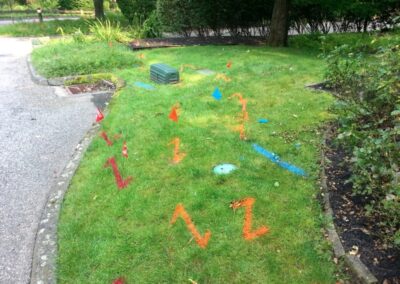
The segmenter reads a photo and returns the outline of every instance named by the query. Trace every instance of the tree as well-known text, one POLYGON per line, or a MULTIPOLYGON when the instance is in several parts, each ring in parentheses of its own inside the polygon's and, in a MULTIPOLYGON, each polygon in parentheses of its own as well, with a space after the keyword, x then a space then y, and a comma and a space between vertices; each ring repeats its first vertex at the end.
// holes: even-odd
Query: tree
POLYGON ((275 0, 272 16, 271 23, 271 30, 270 35, 268 41, 268 45, 276 47, 283 46, 287 46, 288 33, 289 23, 288 18, 289 4, 289 0, 275 0))
POLYGON ((93 0, 93 2, 95 10, 95 17, 96 19, 100 19, 104 18, 104 10, 103 1, 105 0, 93 0))

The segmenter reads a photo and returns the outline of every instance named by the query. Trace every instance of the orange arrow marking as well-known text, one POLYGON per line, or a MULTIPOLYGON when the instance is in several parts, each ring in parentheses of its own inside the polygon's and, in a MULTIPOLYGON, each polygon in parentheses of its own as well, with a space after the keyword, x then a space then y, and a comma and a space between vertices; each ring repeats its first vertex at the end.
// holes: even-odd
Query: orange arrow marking
POLYGON ((176 221, 178 217, 183 217, 182 218, 185 222, 189 231, 190 231, 198 245, 202 248, 205 249, 211 236, 211 232, 208 230, 205 232, 204 237, 201 236, 199 232, 198 232, 189 215, 184 208, 182 204, 178 204, 173 214, 170 224, 174 224, 176 221))
POLYGON ((179 163, 183 160, 186 155, 186 153, 180 153, 179 149, 180 147, 180 140, 179 138, 175 138, 167 145, 169 145, 173 144, 174 146, 173 155, 174 153, 173 159, 174 160, 172 160, 174 164, 178 164, 179 163))
POLYGON ((255 198, 245 198, 245 199, 238 201, 231 202, 230 207, 235 210, 241 207, 245 207, 245 215, 243 229, 243 237, 247 240, 251 240, 258 237, 268 233, 269 229, 268 227, 263 226, 252 232, 251 230, 252 224, 252 209, 255 202, 255 198))

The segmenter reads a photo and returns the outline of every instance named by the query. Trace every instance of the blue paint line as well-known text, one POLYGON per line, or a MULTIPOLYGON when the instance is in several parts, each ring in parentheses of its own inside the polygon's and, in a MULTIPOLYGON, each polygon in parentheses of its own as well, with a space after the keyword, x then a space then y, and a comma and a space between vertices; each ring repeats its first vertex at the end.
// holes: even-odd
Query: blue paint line
POLYGON ((155 90, 155 87, 149 84, 148 84, 141 82, 135 82, 134 85, 141 88, 148 90, 155 90))
POLYGON ((280 157, 274 153, 267 150, 256 144, 253 144, 253 149, 267 158, 271 161, 283 168, 297 175, 303 176, 307 176, 304 170, 288 163, 280 160, 280 157))
POLYGON ((212 95, 214 98, 214 99, 219 100, 223 99, 222 98, 222 94, 219 89, 218 87, 216 88, 215 89, 212 95))
POLYGON ((269 120, 267 119, 262 118, 258 120, 258 122, 264 124, 269 122, 269 120))

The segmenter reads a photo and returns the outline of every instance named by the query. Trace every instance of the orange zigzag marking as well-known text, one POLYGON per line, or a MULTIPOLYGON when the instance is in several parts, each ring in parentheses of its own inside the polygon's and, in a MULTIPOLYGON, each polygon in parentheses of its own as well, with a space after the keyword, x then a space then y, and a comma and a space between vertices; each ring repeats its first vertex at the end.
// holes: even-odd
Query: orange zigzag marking
POLYGON ((186 224, 189 231, 190 231, 198 245, 202 248, 205 249, 211 236, 211 232, 208 230, 205 232, 204 237, 200 235, 192 221, 189 215, 184 208, 182 204, 178 204, 173 214, 170 224, 174 224, 176 221, 178 217, 183 217, 182 218, 186 224))
POLYGON ((172 162, 175 164, 177 164, 181 162, 184 158, 186 155, 186 153, 180 153, 180 149, 179 151, 180 145, 180 139, 178 138, 174 138, 169 144, 169 145, 173 144, 174 146, 173 154, 173 158, 172 162))
POLYGON ((264 226, 261 227, 254 231, 251 231, 252 223, 252 209, 255 202, 255 198, 245 198, 245 199, 238 201, 231 202, 230 207, 235 210, 236 209, 241 207, 245 207, 245 213, 243 229, 243 235, 244 239, 249 240, 251 240, 258 237, 263 235, 269 232, 269 228, 264 226))

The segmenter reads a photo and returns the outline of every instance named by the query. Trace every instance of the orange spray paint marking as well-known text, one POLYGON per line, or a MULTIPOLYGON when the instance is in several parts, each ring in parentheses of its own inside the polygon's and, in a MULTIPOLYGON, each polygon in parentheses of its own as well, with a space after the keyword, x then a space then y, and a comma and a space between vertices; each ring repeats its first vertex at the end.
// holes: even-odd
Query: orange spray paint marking
POLYGON ((173 155, 174 153, 173 159, 173 163, 176 164, 180 163, 186 155, 186 153, 180 153, 179 149, 180 147, 180 140, 179 138, 175 138, 167 145, 169 145, 173 144, 174 146, 173 155))
POLYGON ((97 110, 96 121, 97 123, 104 119, 104 115, 103 114, 98 107, 97 110))
POLYGON ((229 82, 232 80, 224 74, 217 74, 216 77, 217 79, 221 79, 225 81, 225 82, 229 82))
POLYGON ((106 132, 103 131, 100 135, 105 141, 106 142, 108 146, 112 146, 113 144, 111 140, 110 141, 106 133, 106 132))
POLYGON ((249 119, 248 112, 247 111, 243 111, 242 114, 243 121, 248 121, 249 119))
POLYGON ((112 42, 110 40, 108 43, 109 48, 112 48, 113 46, 112 42))
POLYGON ((255 198, 246 198, 244 199, 239 201, 235 201, 231 202, 230 207, 234 210, 241 207, 245 207, 245 213, 243 229, 243 236, 245 240, 251 240, 261 236, 269 232, 269 228, 263 226, 254 231, 251 231, 252 223, 252 209, 255 202, 255 198))
POLYGON ((139 60, 140 59, 144 59, 145 57, 146 56, 142 53, 138 55, 139 60))
POLYGON ((231 68, 232 64, 231 60, 230 62, 229 60, 226 65, 227 68, 231 68))
POLYGON ((175 122, 178 122, 178 107, 174 106, 174 108, 173 106, 169 115, 169 119, 170 119, 175 122))
POLYGON ((248 100, 244 99, 240 93, 235 93, 228 98, 230 98, 237 97, 242 106, 242 110, 243 112, 246 111, 247 101, 248 100))
POLYGON ((186 224, 189 231, 190 231, 198 245, 202 248, 205 249, 211 236, 211 232, 208 230, 205 232, 204 237, 200 235, 192 221, 189 215, 185 210, 182 204, 178 204, 173 214, 170 224, 174 224, 176 221, 178 217, 183 217, 182 218, 186 224))
POLYGON ((112 169, 115 177, 116 183, 119 189, 122 189, 128 186, 128 185, 132 180, 133 178, 130 176, 124 180, 123 180, 119 171, 114 157, 110 157, 112 158, 109 158, 104 166, 105 167, 109 167, 110 165, 112 169))
POLYGON ((128 150, 126 141, 123 142, 122 152, 122 156, 125 156, 123 157, 128 158, 128 150))
POLYGON ((236 128, 235 130, 239 132, 240 136, 239 136, 241 140, 247 140, 247 138, 245 134, 245 126, 243 122, 242 124, 237 127, 236 128))

